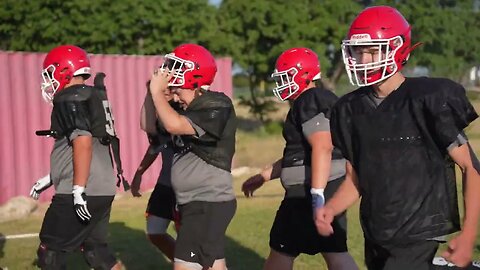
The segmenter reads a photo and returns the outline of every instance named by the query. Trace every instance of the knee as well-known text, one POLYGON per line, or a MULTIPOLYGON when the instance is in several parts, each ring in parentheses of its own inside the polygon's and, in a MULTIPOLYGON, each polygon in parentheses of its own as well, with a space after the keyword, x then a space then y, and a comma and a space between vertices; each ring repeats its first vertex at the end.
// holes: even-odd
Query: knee
POLYGON ((82 249, 84 257, 89 266, 94 269, 103 270, 109 270, 116 266, 117 262, 115 257, 107 245, 108 244, 85 244, 82 249))
POLYGON ((43 270, 49 270, 66 269, 66 257, 64 252, 60 251, 50 250, 45 244, 41 243, 38 248, 37 251, 37 266, 43 270))

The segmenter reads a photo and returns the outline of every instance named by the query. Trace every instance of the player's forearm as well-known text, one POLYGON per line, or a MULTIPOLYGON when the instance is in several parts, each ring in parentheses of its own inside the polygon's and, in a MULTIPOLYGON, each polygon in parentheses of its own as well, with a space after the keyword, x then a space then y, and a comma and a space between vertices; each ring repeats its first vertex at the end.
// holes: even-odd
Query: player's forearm
POLYGON ((149 151, 152 146, 149 146, 139 166, 136 171, 136 174, 143 175, 144 172, 152 165, 156 158, 157 158, 158 154, 153 154, 149 153, 149 151))
POLYGON ((355 171, 348 160, 346 163, 346 173, 344 182, 340 185, 339 189, 335 192, 334 196, 328 201, 327 200, 326 206, 330 207, 334 212, 335 216, 343 212, 351 206, 360 198, 360 194, 358 188, 358 178, 355 171))
POLYGON ((154 104, 150 91, 148 91, 143 104, 141 111, 140 119, 140 123, 141 129, 148 133, 152 134, 156 134, 156 123, 157 115, 156 113, 154 104))
POLYGON ((332 148, 318 148, 320 149, 313 148, 312 151, 311 165, 312 181, 312 188, 319 189, 323 189, 326 187, 328 179, 330 174, 331 164, 332 148))
POLYGON ((473 166, 469 166, 464 169, 463 177, 464 189, 465 214, 464 217, 463 232, 469 235, 475 240, 477 233, 478 220, 480 216, 480 196, 478 196, 478 192, 480 189, 480 175, 473 166))
POLYGON ((73 150, 73 185, 77 185, 85 187, 87 185, 88 179, 90 172, 90 168, 92 156, 92 144, 93 140, 91 136, 79 136, 73 140, 72 144, 73 150))
POLYGON ((260 173, 265 180, 266 181, 267 181, 278 178, 281 176, 281 169, 282 158, 272 164, 263 169, 261 173, 260 173))
POLYGON ((170 105, 164 96, 163 92, 157 91, 154 95, 152 92, 152 96, 157 114, 166 131, 173 135, 195 135, 196 133, 190 122, 188 121, 186 117, 181 115, 174 110, 170 105))
POLYGON ((334 195, 331 199, 327 201, 326 206, 334 210, 334 215, 338 215, 346 210, 351 206, 358 200, 360 196, 357 189, 351 180, 350 182, 347 178, 341 185, 334 195))

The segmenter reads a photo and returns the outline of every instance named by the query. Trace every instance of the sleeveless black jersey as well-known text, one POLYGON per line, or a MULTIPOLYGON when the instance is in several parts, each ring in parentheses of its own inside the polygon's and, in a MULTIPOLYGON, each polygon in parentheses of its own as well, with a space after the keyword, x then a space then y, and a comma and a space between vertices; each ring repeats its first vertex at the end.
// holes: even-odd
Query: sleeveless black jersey
POLYGON ((421 78, 407 78, 403 84, 389 95, 377 106, 371 98, 372 87, 364 87, 346 95, 340 99, 334 108, 331 119, 332 137, 334 144, 352 164, 358 176, 361 199, 360 216, 366 238, 380 244, 401 244, 427 239, 454 232, 459 229, 459 217, 457 203, 454 164, 448 155, 447 148, 457 137, 468 124, 478 117, 473 107, 469 102, 461 85, 447 79, 421 78))
POLYGON ((209 164, 227 171, 231 171, 231 165, 235 149, 235 137, 237 125, 235 110, 229 97, 222 93, 218 92, 207 91, 193 100, 185 111, 181 112, 195 124, 206 132, 201 137, 193 136, 180 136, 185 147, 175 150, 179 152, 191 151, 196 155, 209 164))
MULTIPOLYGON (((325 118, 330 119, 331 110, 338 98, 335 94, 330 91, 318 88, 313 88, 301 94, 294 102, 287 115, 283 128, 283 134, 286 144, 283 154, 282 168, 298 166, 310 166, 311 162, 311 147, 307 139, 303 134, 302 125, 306 122, 320 114, 324 114, 325 118)), ((342 158, 338 150, 334 152, 333 159, 342 158)))

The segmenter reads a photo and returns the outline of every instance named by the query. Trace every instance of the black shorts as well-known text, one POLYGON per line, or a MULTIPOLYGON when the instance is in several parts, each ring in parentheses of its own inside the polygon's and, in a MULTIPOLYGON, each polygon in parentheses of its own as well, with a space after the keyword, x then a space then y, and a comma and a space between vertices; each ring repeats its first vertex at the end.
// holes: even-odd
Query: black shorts
MULTIPOLYGON (((335 217, 332 225, 335 233, 330 236, 326 237, 321 236, 317 231, 313 219, 313 214, 311 200, 309 193, 305 192, 305 197, 288 197, 284 198, 278 210, 270 232, 270 247, 274 250, 292 257, 296 257, 301 253, 312 255, 325 252, 347 252, 347 224, 345 212, 335 217)), ((343 179, 340 179, 328 182, 324 193, 326 200, 332 197, 335 192, 343 181, 343 179)))
MULTIPOLYGON (((93 196, 87 197, 87 206, 89 211, 92 216, 88 223, 82 222, 76 214, 73 205, 73 196, 69 194, 56 194, 52 199, 52 201, 45 215, 39 236, 41 242, 48 250, 66 252, 71 252, 77 250, 81 247, 98 247, 96 246, 108 247, 107 242, 108 229, 111 207, 114 196, 93 196)), ((104 258, 108 258, 108 262, 103 262, 112 267, 116 264, 116 259, 113 253, 107 248, 104 248, 111 254, 103 254, 104 258)))
POLYGON ((146 211, 147 216, 152 215, 170 220, 173 220, 173 214, 175 210, 176 204, 176 198, 173 190, 171 187, 161 184, 156 184, 156 185, 149 199, 146 211))
POLYGON ((406 246, 398 247, 391 247, 387 248, 373 243, 366 239, 365 240, 365 264, 369 270, 405 270, 403 269, 427 270, 438 269, 433 265, 432 261, 438 248, 439 244, 438 242, 432 240, 428 241, 427 240, 406 246))
POLYGON ((215 260, 225 258, 225 232, 236 211, 236 200, 222 202, 201 202, 195 201, 179 206, 180 216, 182 223, 178 232, 175 248, 175 258, 194 263, 198 263, 204 267, 211 267, 215 260))

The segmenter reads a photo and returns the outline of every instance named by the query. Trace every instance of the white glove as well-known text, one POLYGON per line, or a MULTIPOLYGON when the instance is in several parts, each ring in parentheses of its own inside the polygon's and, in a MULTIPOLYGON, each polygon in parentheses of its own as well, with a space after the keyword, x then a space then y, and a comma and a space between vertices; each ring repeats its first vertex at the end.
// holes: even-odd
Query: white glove
POLYGON ((30 192, 30 196, 37 201, 41 193, 42 192, 47 189, 53 184, 50 178, 50 176, 49 174, 37 180, 33 186, 32 187, 30 192))
POLYGON ((85 190, 85 187, 77 185, 74 185, 72 191, 74 202, 74 208, 78 217, 83 221, 89 221, 91 217, 91 215, 88 210, 87 205, 85 190))

